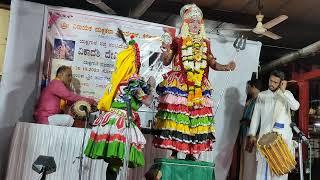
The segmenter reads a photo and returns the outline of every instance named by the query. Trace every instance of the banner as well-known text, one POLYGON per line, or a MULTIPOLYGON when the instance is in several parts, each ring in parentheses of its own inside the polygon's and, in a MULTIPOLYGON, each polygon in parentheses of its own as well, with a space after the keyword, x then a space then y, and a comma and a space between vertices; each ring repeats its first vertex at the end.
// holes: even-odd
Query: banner
POLYGON ((175 34, 175 28, 163 25, 132 19, 95 13, 91 12, 66 8, 57 8, 47 7, 46 16, 44 24, 43 35, 42 64, 42 85, 46 86, 50 80, 55 78, 57 68, 63 65, 71 66, 73 73, 72 89, 78 94, 96 99, 97 101, 103 94, 106 86, 109 82, 113 71, 117 53, 127 47, 123 40, 117 36, 118 27, 123 31, 127 41, 130 41, 130 35, 134 35, 140 47, 141 60, 142 64, 140 72, 143 77, 147 78, 152 74, 158 83, 162 80, 162 75, 169 70, 170 66, 164 67, 160 60, 160 36, 166 31, 175 34))

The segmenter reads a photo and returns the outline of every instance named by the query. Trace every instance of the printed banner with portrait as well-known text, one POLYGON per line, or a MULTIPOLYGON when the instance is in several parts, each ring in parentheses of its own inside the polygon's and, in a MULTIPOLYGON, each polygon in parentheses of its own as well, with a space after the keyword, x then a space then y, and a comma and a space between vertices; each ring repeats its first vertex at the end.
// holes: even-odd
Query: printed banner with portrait
POLYGON ((163 25, 122 17, 107 15, 86 11, 67 8, 59 8, 47 7, 46 11, 47 18, 45 18, 43 33, 42 66, 41 73, 42 81, 42 87, 46 86, 50 80, 55 78, 57 68, 63 65, 71 66, 73 73, 72 89, 77 93, 88 97, 92 97, 98 100, 102 95, 111 77, 118 52, 127 47, 122 39, 117 36, 118 27, 122 30, 127 40, 130 40, 130 35, 134 35, 136 40, 140 46, 142 67, 140 72, 143 77, 147 78, 151 75, 155 76, 158 84, 161 81, 162 75, 169 70, 170 66, 164 67, 160 60, 160 37, 165 32, 169 32, 175 35, 175 28, 163 25))

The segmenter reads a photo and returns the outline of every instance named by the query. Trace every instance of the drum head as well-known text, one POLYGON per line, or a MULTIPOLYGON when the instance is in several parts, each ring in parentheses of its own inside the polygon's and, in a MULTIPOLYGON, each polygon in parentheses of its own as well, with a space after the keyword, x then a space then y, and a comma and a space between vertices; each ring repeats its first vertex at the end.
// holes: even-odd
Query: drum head
POLYGON ((259 137, 258 144, 259 145, 263 146, 265 145, 269 145, 273 143, 274 141, 275 143, 275 141, 279 135, 277 132, 272 132, 270 133, 264 134, 260 139, 259 137))
POLYGON ((91 107, 89 103, 85 101, 81 100, 73 104, 72 109, 72 115, 73 113, 76 117, 77 118, 84 118, 86 115, 86 111, 82 109, 84 108, 82 107, 86 107, 86 108, 89 113, 91 111, 91 107))

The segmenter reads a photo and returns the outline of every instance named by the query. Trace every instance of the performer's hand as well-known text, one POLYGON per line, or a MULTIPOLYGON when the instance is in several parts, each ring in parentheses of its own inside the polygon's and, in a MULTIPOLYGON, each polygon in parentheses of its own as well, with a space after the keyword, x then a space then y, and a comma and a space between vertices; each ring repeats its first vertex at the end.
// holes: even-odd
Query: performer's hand
POLYGON ((285 80, 281 81, 280 88, 282 92, 285 92, 287 86, 287 82, 288 81, 285 80))
POLYGON ((93 106, 97 107, 98 103, 96 100, 93 105, 92 103, 93 106))
POLYGON ((168 51, 170 50, 170 46, 172 42, 172 38, 173 39, 169 32, 165 32, 161 37, 161 43, 162 41, 161 50, 164 51, 168 51))
POLYGON ((97 112, 98 111, 97 107, 97 103, 96 105, 91 105, 91 112, 97 112))
POLYGON ((98 103, 93 99, 88 98, 87 101, 88 101, 90 105, 95 106, 97 106, 98 103))
POLYGON ((251 153, 254 146, 255 146, 256 142, 257 141, 255 136, 249 136, 247 137, 247 141, 246 145, 245 150, 251 153))
POLYGON ((163 52, 169 52, 171 48, 170 46, 172 45, 168 44, 162 43, 162 46, 161 44, 160 48, 162 51, 163 52))
POLYGON ((231 62, 227 64, 227 70, 230 71, 230 70, 233 71, 236 67, 235 61, 231 61, 231 62))
POLYGON ((153 76, 150 76, 147 82, 147 84, 148 84, 152 87, 150 88, 155 88, 156 84, 156 81, 153 76))

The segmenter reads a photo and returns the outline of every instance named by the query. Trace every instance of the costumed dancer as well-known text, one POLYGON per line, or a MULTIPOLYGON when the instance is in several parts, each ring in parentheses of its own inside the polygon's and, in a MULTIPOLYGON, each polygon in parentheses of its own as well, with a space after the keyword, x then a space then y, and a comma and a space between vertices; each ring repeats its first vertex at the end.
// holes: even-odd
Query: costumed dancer
POLYGON ((240 167, 239 180, 246 180, 255 179, 257 162, 256 164, 256 149, 253 147, 246 146, 249 139, 248 132, 250 125, 252 115, 254 110, 257 97, 262 88, 262 82, 256 79, 254 79, 247 82, 247 89, 246 87, 247 94, 250 98, 247 101, 245 105, 242 120, 239 122, 241 123, 239 135, 240 155, 240 167))
MULTIPOLYGON (((284 141, 284 143, 288 148, 293 158, 294 145, 292 140, 293 134, 290 126, 291 120, 291 110, 297 111, 300 105, 299 102, 295 99, 293 95, 290 91, 286 90, 287 83, 284 79, 284 73, 276 70, 271 73, 269 79, 269 89, 258 94, 253 114, 251 120, 250 128, 248 133, 250 137, 250 142, 249 149, 257 143, 256 136, 258 129, 260 126, 259 138, 271 132, 276 132, 280 134, 284 141)), ((258 160, 256 179, 281 180, 288 180, 288 174, 286 174, 279 176, 272 172, 271 168, 273 168, 267 161, 262 152, 258 151, 257 154, 257 162, 258 160)), ((276 156, 274 157, 270 157, 274 160, 278 158, 285 158, 276 156)), ((277 150, 278 147, 274 147, 269 151, 273 150, 277 150)), ((278 154, 283 153, 281 152, 277 152, 278 154)), ((279 149, 282 151, 285 149, 279 149)), ((282 166, 278 164, 280 167, 282 166)), ((280 162, 283 163, 284 161, 280 162)))
POLYGON ((133 39, 129 43, 128 48, 118 53, 115 67, 110 84, 106 88, 106 90, 97 107, 102 112, 99 116, 93 123, 94 127, 92 131, 87 145, 85 151, 85 155, 90 158, 97 159, 104 159, 108 164, 106 175, 106 180, 111 180, 116 179, 120 168, 124 162, 125 157, 125 146, 126 140, 130 143, 130 147, 129 151, 130 155, 129 160, 129 167, 133 168, 136 167, 144 166, 144 159, 142 149, 146 142, 145 138, 139 129, 140 125, 140 121, 138 113, 136 112, 142 104, 150 105, 152 101, 152 90, 155 86, 155 80, 151 77, 147 83, 139 76, 140 62, 140 54, 138 45, 133 39), (126 97, 130 97, 133 114, 133 121, 130 125, 130 128, 126 128, 127 114, 127 108, 125 100, 126 97), (126 137, 127 133, 128 140, 126 137))
POLYGON ((70 67, 66 66, 60 66, 57 70, 56 74, 56 78, 50 82, 48 86, 44 89, 41 94, 35 109, 34 116, 37 123, 64 126, 72 126, 74 122, 74 118, 70 115, 67 112, 70 107, 74 103, 78 101, 83 100, 87 102, 91 105, 96 105, 96 101, 92 99, 81 96, 74 93, 70 90, 70 86, 72 79, 72 71, 70 67))
POLYGON ((181 29, 181 36, 174 38, 168 37, 172 43, 163 43, 161 47, 163 52, 162 57, 164 65, 169 65, 172 61, 172 70, 164 75, 164 80, 158 85, 157 90, 159 97, 158 113, 156 115, 156 121, 154 125, 154 138, 153 142, 155 147, 173 150, 171 157, 177 159, 177 152, 182 152, 187 154, 186 159, 195 160, 194 154, 198 154, 212 149, 212 145, 215 139, 214 132, 213 103, 211 97, 212 87, 208 79, 209 67, 218 71, 227 71, 234 70, 235 66, 234 62, 224 65, 217 63, 215 58, 211 52, 209 40, 206 38, 202 11, 194 4, 184 5, 180 12, 183 22, 181 29))

